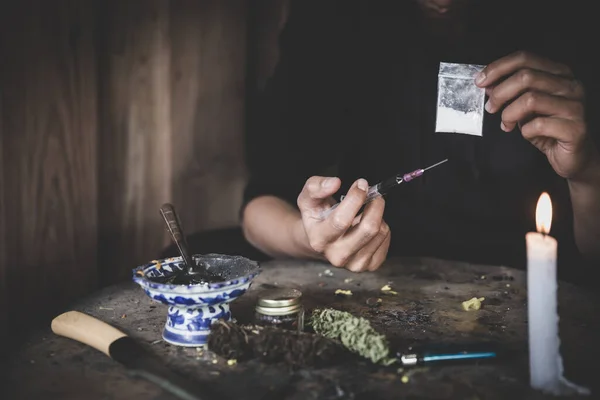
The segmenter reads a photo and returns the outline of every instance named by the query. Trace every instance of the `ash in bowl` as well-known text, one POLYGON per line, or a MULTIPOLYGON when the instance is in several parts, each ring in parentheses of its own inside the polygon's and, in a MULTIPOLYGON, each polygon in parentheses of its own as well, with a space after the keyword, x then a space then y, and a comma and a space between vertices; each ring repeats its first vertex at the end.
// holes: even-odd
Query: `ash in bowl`
POLYGON ((204 255, 192 255, 195 265, 191 273, 186 270, 184 262, 178 257, 155 261, 145 266, 140 267, 133 272, 136 274, 144 277, 150 282, 158 284, 172 285, 193 286, 199 287, 207 286, 212 289, 220 288, 227 284, 227 282, 239 280, 256 273, 259 268, 258 264, 240 256, 232 256, 212 253, 204 255))
POLYGON ((205 261, 195 256, 193 260, 195 264, 193 268, 189 269, 184 268, 182 262, 176 266, 177 270, 173 274, 161 276, 149 277, 149 280, 157 283, 179 285, 202 285, 210 283, 223 282, 227 280, 219 273, 215 270, 209 270, 205 261))

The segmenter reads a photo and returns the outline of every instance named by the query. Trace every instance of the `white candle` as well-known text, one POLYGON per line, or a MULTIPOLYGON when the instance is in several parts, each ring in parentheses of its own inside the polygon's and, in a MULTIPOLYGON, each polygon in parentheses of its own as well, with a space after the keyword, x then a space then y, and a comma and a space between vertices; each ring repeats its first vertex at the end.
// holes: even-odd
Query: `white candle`
POLYGON ((542 193, 538 201, 536 212, 536 220, 537 232, 529 232, 526 236, 527 260, 528 311, 529 354, 530 376, 530 384, 532 388, 551 394, 560 395, 575 393, 584 394, 589 394, 589 390, 567 381, 563 376, 563 365, 560 353, 559 322, 557 310, 557 240, 549 235, 552 219, 552 204, 548 193, 542 193))

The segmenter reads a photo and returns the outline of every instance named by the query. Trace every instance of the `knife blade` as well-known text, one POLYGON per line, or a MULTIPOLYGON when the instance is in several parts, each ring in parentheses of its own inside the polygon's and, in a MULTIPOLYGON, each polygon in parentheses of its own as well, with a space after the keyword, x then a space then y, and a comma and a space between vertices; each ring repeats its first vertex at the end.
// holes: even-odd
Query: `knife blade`
POLYGON ((122 364, 127 368, 130 375, 147 380, 183 400, 203 400, 224 399, 222 395, 217 396, 215 392, 200 384, 189 380, 166 367, 164 361, 155 356, 145 349, 135 340, 116 328, 87 314, 76 311, 68 311, 58 316, 52 320, 51 327, 53 333, 85 344, 100 351, 114 360, 122 364))

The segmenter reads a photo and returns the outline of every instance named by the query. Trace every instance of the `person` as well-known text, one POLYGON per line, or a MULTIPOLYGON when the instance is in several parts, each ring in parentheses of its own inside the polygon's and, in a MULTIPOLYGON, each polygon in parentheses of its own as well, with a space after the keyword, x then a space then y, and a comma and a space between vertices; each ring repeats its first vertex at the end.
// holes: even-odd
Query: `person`
POLYGON ((266 256, 318 259, 355 272, 378 270, 390 255, 425 256, 523 268, 526 262, 525 233, 535 230, 535 207, 541 192, 549 192, 553 203, 552 235, 559 241, 559 275, 566 280, 584 276, 581 267, 600 260, 600 158, 594 117, 597 113, 593 63, 576 50, 577 39, 583 34, 581 16, 562 7, 568 2, 436 0, 392 1, 303 1, 293 2, 288 21, 281 34, 279 63, 253 111, 247 139, 249 178, 240 215, 246 247, 266 256), (437 100, 437 77, 440 61, 485 65, 475 84, 484 89, 487 98, 482 136, 435 132, 437 100), (363 206, 368 186, 395 174, 414 170, 448 158, 447 163, 363 206), (338 201, 345 195, 338 208, 323 220, 319 213, 338 201))

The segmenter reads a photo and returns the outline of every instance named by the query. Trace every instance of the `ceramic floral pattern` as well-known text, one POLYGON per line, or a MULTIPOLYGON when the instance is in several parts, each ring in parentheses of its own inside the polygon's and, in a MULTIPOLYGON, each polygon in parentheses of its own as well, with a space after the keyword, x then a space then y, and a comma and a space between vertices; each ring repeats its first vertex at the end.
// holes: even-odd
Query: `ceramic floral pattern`
POLYGON ((158 277, 167 277, 179 270, 182 263, 181 257, 177 257, 154 261, 133 270, 133 280, 142 287, 147 295, 155 301, 168 306, 167 320, 163 332, 163 340, 175 345, 196 347, 205 345, 209 334, 211 324, 218 319, 229 321, 231 317, 229 303, 241 296, 249 289, 252 281, 260 272, 259 264, 244 258, 235 256, 211 255, 193 257, 207 257, 209 266, 215 259, 214 271, 226 270, 229 259, 236 268, 227 271, 235 274, 222 282, 210 283, 199 285, 178 285, 157 283, 149 280, 158 277))

